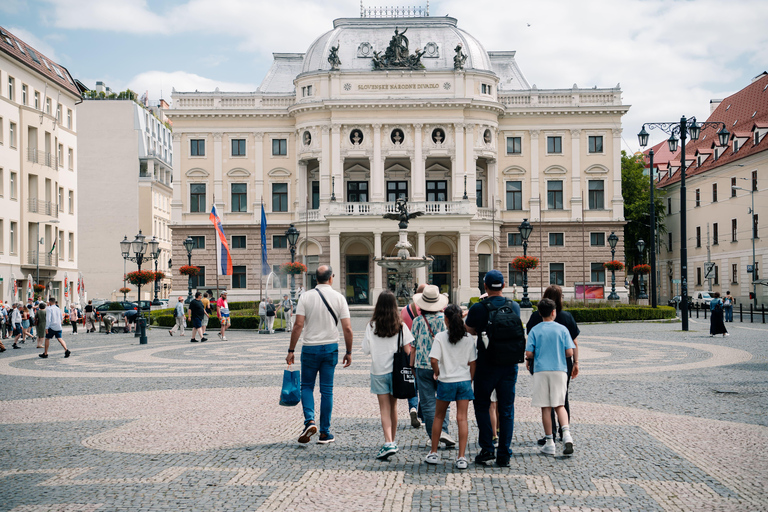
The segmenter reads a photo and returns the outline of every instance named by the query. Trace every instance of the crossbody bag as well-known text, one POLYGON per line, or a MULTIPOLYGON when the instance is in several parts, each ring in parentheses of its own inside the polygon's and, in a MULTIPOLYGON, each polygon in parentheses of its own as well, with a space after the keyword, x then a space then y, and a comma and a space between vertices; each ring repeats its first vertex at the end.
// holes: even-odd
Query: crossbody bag
POLYGON ((320 296, 325 306, 328 310, 332 316, 336 326, 338 325, 338 317, 328 303, 326 299, 319 289, 315 288, 315 289, 320 296))

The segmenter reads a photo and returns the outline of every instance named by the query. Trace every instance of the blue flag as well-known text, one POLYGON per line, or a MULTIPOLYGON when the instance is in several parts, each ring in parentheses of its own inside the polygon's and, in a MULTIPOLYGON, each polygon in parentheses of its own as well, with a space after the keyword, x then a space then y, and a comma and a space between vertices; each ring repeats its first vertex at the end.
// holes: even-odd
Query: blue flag
POLYGON ((262 275, 268 275, 271 273, 271 269, 268 263, 267 256, 267 242, 266 231, 267 223, 265 211, 263 202, 262 200, 261 209, 261 228, 262 270, 262 275))

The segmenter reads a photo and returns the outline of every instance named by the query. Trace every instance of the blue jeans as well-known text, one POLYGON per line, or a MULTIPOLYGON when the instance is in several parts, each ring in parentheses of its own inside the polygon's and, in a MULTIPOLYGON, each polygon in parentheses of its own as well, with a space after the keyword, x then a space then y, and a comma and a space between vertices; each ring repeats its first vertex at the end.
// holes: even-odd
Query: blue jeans
POLYGON ((514 411, 515 389, 518 373, 518 365, 504 366, 493 366, 485 362, 477 365, 475 374, 474 387, 475 398, 474 403, 475 416, 479 432, 479 444, 482 450, 494 453, 493 438, 495 434, 492 430, 490 418, 491 393, 495 389, 497 393, 497 405, 499 413, 499 435, 497 461, 508 462, 511 455, 510 446, 513 434, 514 424, 514 411))
POLYGON ((733 322, 733 306, 725 306, 724 309, 725 322, 733 322))
MULTIPOLYGON (((419 408, 418 388, 418 384, 416 382, 416 387, 417 395, 412 398, 408 399, 407 398, 408 406, 409 410, 414 408, 418 410, 419 408)), ((421 416, 420 410, 419 412, 419 416, 421 416)), ((416 369, 414 367, 414 374, 416 369)))
POLYGON ((301 400, 306 423, 315 419, 314 388, 318 373, 320 377, 319 382, 321 397, 319 428, 320 433, 330 434, 330 427, 333 404, 333 387, 335 368, 338 362, 338 343, 321 345, 303 345, 301 352, 301 400))
MULTIPOLYGON (((436 399, 437 383, 434 379, 434 372, 430 369, 414 368, 417 383, 417 387, 419 398, 419 403, 421 407, 422 417, 424 421, 427 435, 431 439, 434 417, 435 413, 436 399)), ((448 433, 449 417, 449 408, 446 413, 442 428, 444 432, 448 433)))

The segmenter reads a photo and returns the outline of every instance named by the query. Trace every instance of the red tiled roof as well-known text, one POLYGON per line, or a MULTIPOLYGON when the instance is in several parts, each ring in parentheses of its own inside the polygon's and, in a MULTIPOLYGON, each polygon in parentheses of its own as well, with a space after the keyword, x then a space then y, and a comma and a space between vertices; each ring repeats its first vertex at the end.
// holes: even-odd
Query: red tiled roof
POLYGON ((5 28, 0 26, 0 48, 5 53, 34 71, 43 76, 48 80, 54 83, 78 97, 81 97, 81 92, 76 85, 76 81, 71 75, 66 68, 53 61, 11 33, 5 28), (60 70, 61 76, 55 72, 56 69, 60 70), (39 62, 35 62, 36 57, 39 62))
MULTIPOLYGON (((723 100, 706 121, 713 122, 723 122, 730 133, 742 137, 750 137, 741 133, 748 133, 756 125, 760 127, 768 124, 768 73, 764 72, 746 87, 723 100)), ((725 149, 717 160, 708 159, 699 167, 686 167, 686 177, 697 175, 757 153, 768 150, 768 135, 762 138, 759 144, 755 145, 748 140, 735 154, 732 150, 732 145, 725 149)), ((698 141, 691 141, 686 146, 686 154, 693 155, 699 149, 703 152, 717 145, 719 127, 707 127, 702 129, 698 141)), ((680 178, 679 172, 659 182, 660 188, 678 182, 680 178)))

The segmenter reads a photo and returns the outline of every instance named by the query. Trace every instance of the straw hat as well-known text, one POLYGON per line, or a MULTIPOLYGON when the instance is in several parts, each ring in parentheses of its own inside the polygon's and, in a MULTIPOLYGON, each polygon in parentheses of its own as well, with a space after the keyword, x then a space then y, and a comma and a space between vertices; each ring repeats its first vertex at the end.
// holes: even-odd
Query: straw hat
POLYGON ((448 305, 449 301, 448 297, 440 293, 439 288, 435 285, 427 285, 424 289, 423 293, 414 295, 413 300, 416 305, 421 309, 431 312, 436 312, 441 311, 448 305))

